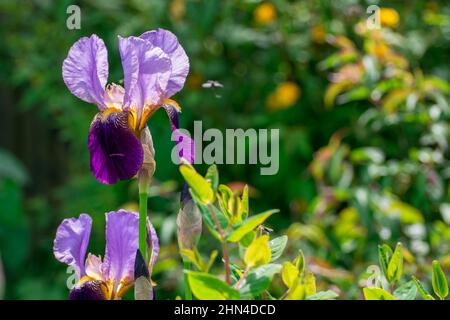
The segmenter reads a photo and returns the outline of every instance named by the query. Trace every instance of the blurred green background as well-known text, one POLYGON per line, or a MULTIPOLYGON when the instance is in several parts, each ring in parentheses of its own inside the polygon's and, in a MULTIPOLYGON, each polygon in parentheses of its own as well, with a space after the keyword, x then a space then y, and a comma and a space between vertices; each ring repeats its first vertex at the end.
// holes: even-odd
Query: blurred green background
MULTIPOLYGON (((190 73, 184 89, 174 97, 183 108, 181 126, 192 130, 194 120, 203 120, 203 128, 280 128, 280 170, 275 176, 261 176, 259 165, 220 165, 221 183, 229 183, 238 193, 246 182, 252 187, 250 208, 255 213, 271 208, 279 208, 282 212, 270 219, 269 226, 278 234, 287 234, 290 239, 285 256, 291 259, 301 247, 321 286, 332 286, 345 299, 361 298, 361 282, 368 266, 377 263, 377 244, 403 242, 406 246, 406 267, 419 274, 429 274, 428 264, 431 258, 439 259, 448 275, 450 265, 449 110, 450 5, 442 1, 343 1, 173 0, 22 1, 2 0, 0 4, 0 157, 0 257, 3 268, 4 299, 64 299, 68 296, 66 267, 53 259, 52 244, 56 228, 63 219, 85 212, 95 218, 89 251, 99 255, 104 253, 104 213, 121 207, 136 208, 137 188, 135 180, 108 187, 97 182, 90 172, 86 145, 89 124, 98 109, 72 96, 61 79, 61 65, 71 45, 81 37, 94 33, 103 38, 108 49, 110 69, 109 81, 119 82, 123 76, 117 46, 117 36, 137 35, 158 27, 169 29, 176 34, 190 59, 190 73), (371 3, 387 9, 381 11, 382 29, 372 32, 366 28, 367 8, 371 3), (81 30, 67 30, 67 6, 77 4, 81 10, 81 30), (224 87, 216 90, 201 88, 206 80, 218 80, 224 87)), ((181 293, 181 262, 177 250, 175 222, 181 179, 177 166, 170 161, 172 145, 166 114, 160 110, 149 122, 155 146, 157 168, 149 202, 150 214, 163 246, 154 274, 158 299, 174 298, 181 293)), ((207 247, 210 235, 205 231, 201 245, 207 247)), ((197 166, 197 170, 204 173, 206 166, 197 166)))

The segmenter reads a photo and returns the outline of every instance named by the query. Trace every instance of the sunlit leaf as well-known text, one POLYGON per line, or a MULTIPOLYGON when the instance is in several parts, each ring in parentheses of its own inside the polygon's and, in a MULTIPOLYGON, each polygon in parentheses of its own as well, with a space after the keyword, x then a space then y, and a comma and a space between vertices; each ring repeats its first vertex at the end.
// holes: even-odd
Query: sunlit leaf
POLYGON ((370 287, 372 288, 363 288, 363 293, 366 301, 367 300, 396 300, 394 296, 393 296, 388 292, 383 289, 374 287, 370 287))
POLYGON ((281 272, 283 283, 289 288, 290 288, 295 284, 299 277, 299 271, 297 267, 293 264, 290 262, 285 262, 283 265, 282 270, 282 274, 281 272))
POLYGON ((218 189, 219 181, 219 175, 217 167, 214 163, 213 166, 212 164, 208 169, 205 178, 207 180, 208 180, 213 190, 214 191, 216 191, 218 189))
POLYGON ((262 224, 265 220, 273 214, 279 211, 277 210, 270 210, 260 214, 252 216, 241 223, 234 226, 233 227, 227 237, 227 241, 232 242, 236 242, 241 240, 246 234, 250 232, 258 226, 262 224))
POLYGON ((185 180, 189 186, 196 195, 201 203, 206 204, 212 203, 214 200, 214 192, 209 182, 199 174, 195 170, 192 166, 187 164, 182 164, 179 169, 185 180))
POLYGON ((448 284, 446 277, 438 261, 436 260, 435 259, 432 263, 432 285, 434 293, 441 299, 445 299, 449 293, 448 284))
POLYGON ((205 273, 189 271, 185 271, 188 276, 188 281, 193 294, 197 299, 202 300, 236 300, 240 298, 240 295, 238 291, 230 287, 224 282, 213 276, 209 274, 205 273))
POLYGON ((415 285, 419 293, 424 300, 434 300, 433 296, 424 288, 422 284, 417 278, 413 276, 412 278, 415 285))
POLYGON ((403 269, 403 252, 401 243, 398 243, 390 260, 388 265, 387 272, 387 280, 391 283, 395 283, 399 281, 400 281, 402 275, 403 269))
POLYGON ((259 266, 265 264, 269 263, 271 258, 271 252, 268 244, 269 236, 267 235, 263 235, 253 240, 245 252, 244 261, 247 267, 251 268, 259 266))

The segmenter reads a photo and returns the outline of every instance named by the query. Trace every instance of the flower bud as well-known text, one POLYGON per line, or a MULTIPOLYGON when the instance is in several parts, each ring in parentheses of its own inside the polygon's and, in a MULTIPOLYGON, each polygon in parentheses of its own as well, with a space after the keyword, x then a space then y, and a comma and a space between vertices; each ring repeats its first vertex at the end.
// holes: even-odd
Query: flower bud
POLYGON ((156 168, 156 163, 154 159, 155 151, 153 145, 152 137, 149 129, 146 127, 140 132, 140 140, 143 148, 144 158, 142 166, 137 175, 138 184, 140 193, 141 192, 149 193, 150 184, 156 168))
POLYGON ((177 218, 178 232, 178 242, 180 249, 186 249, 193 250, 197 244, 199 240, 202 230, 202 218, 200 213, 198 209, 194 203, 189 193, 187 185, 185 184, 182 191, 181 196, 181 207, 178 214, 177 218))

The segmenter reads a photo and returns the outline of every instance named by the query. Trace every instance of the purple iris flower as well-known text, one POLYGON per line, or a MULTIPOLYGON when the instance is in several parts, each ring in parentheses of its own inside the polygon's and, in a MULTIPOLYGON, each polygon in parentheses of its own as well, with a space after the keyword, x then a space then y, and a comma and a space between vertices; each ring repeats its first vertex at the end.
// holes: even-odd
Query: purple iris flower
POLYGON ((169 98, 182 89, 189 71, 189 61, 187 55, 174 34, 166 30, 158 29, 144 33, 138 37, 119 38, 119 48, 124 74, 124 87, 113 83, 107 85, 108 71, 107 49, 102 39, 95 35, 81 38, 71 48, 63 64, 62 73, 65 84, 74 95, 87 102, 97 105, 99 111, 91 123, 88 140, 91 170, 98 181, 108 184, 113 184, 120 180, 128 180, 137 174, 144 160, 144 151, 140 140, 142 131, 146 128, 147 122, 157 109, 163 107, 169 116, 171 127, 177 138, 177 145, 179 156, 188 159, 193 158, 193 154, 183 154, 183 150, 194 151, 192 139, 178 132, 178 114, 181 110, 178 104, 169 98))
MULTIPOLYGON (((106 242, 105 255, 103 259, 90 253, 85 258, 89 241, 92 223, 91 217, 86 214, 82 214, 77 218, 64 219, 57 230, 53 249, 56 259, 73 267, 79 280, 70 293, 70 299, 97 300, 105 300, 120 299, 134 284, 136 254, 138 250, 138 239, 139 217, 137 213, 121 210, 118 211, 106 213, 106 242)), ((148 266, 150 274, 157 257, 159 248, 157 235, 149 220, 147 220, 148 233, 151 237, 152 257, 148 266)))

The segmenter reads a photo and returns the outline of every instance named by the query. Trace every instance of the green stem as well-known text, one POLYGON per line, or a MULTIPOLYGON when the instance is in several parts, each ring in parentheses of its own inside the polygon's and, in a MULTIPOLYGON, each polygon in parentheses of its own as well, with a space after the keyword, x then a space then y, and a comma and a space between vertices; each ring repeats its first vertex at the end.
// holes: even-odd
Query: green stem
POLYGON ((141 253, 145 260, 146 262, 147 256, 147 248, 146 241, 147 233, 146 226, 147 210, 148 194, 144 192, 140 192, 139 195, 139 249, 141 253))
MULTIPOLYGON (((185 272, 184 276, 185 288, 185 300, 192 300, 192 294, 191 289, 188 282, 187 274, 185 272)), ((184 269, 186 270, 190 270, 191 266, 191 263, 188 261, 184 261, 184 269)))

